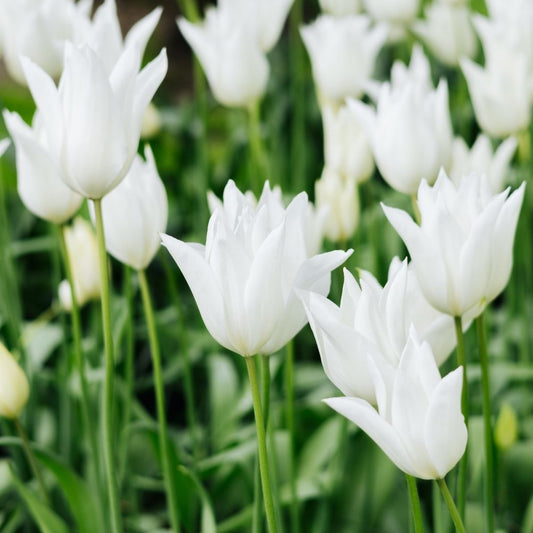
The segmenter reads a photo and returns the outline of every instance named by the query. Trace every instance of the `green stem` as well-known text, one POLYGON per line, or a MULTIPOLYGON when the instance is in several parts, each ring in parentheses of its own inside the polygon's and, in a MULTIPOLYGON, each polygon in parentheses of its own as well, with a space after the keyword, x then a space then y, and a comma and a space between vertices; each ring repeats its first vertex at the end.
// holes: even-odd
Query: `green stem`
POLYGON ((261 398, 265 428, 265 432, 268 433, 270 409, 270 394, 271 380, 269 360, 269 355, 260 355, 258 357, 260 369, 261 383, 262 387, 261 398))
POLYGON ((109 503, 109 508, 112 533, 118 533, 122 531, 122 521, 118 503, 117 482, 113 449, 113 407, 114 403, 113 392, 114 370, 114 353, 111 324, 110 295, 107 260, 101 203, 101 199, 93 200, 95 215, 97 240, 98 246, 100 275, 101 285, 101 301, 102 323, 104 335, 105 357, 104 409, 103 440, 106 481, 109 503))
POLYGON ((254 359, 253 357, 245 357, 251 388, 258 443, 258 452, 262 486, 266 514, 269 532, 276 533, 277 529, 274 507, 270 482, 266 441, 265 424, 261 404, 261 400, 254 359))
POLYGON ((483 403, 484 436, 486 468, 485 493, 486 531, 490 533, 494 532, 494 469, 493 450, 491 414, 490 380, 486 336, 484 321, 484 312, 476 318, 476 324, 482 379, 483 403))
POLYGON ((414 528, 415 533, 423 533, 423 524, 421 506, 417 487, 416 480, 413 476, 406 474, 406 478, 409 491, 409 496, 413 518, 414 528))
POLYGON ((444 479, 437 479, 436 481, 442 493, 444 499, 449 510, 450 514, 455 526, 457 533, 467 533, 460 515, 445 481, 444 479))
POLYGON ((262 503, 261 480, 261 476, 260 472, 259 461, 256 457, 254 468, 254 499, 253 503, 252 526, 252 533, 262 533, 262 522, 263 512, 262 503))
POLYGON ((35 456, 32 450, 27 436, 17 417, 13 421, 21 440, 23 449, 25 453, 33 473, 38 483, 41 493, 44 502, 49 506, 50 501, 47 489, 45 484, 35 456))
POLYGON ((290 503, 291 531, 294 533, 299 533, 300 529, 296 479, 295 458, 295 414, 294 416, 295 404, 294 371, 294 342, 291 338, 286 347, 285 370, 285 386, 286 408, 286 424, 289 435, 289 465, 290 495, 291 499, 290 503))
POLYGON ((74 360, 80 381, 81 393, 81 401, 85 427, 88 435, 94 469, 95 479, 97 487, 101 487, 99 463, 99 455, 96 434, 90 413, 90 404, 88 384, 85 373, 85 359, 82 347, 82 334, 80 314, 77 298, 72 267, 66 241, 66 226, 63 224, 58 227, 60 247, 66 275, 70 289, 71 295, 71 317, 74 347, 74 360))
POLYGON ((140 283, 143 305, 148 329, 151 352, 152 356, 154 383, 156 394, 156 402, 157 408, 160 449, 162 460, 164 481, 167 494, 167 502, 170 509, 171 524, 173 531, 177 532, 180 530, 179 519, 178 498, 172 478, 172 468, 177 468, 171 462, 168 434, 165 411, 164 390, 162 375, 160 351, 155 322, 153 308, 145 272, 144 270, 139 270, 138 275, 140 283))
MULTIPOLYGON (((462 327, 462 318, 455 316, 454 320, 457 343, 457 365, 463 367, 463 384, 461 402, 462 413, 464 417, 466 426, 468 427, 468 389, 467 368, 464 343, 464 337, 462 327)), ((465 452, 459 464, 458 483, 458 490, 457 494, 460 517, 464 517, 466 498, 466 484, 468 457, 468 447, 465 452)))
POLYGON ((251 154, 252 164, 250 180, 250 185, 253 191, 256 195, 260 195, 264 181, 269 180, 269 174, 268 163, 266 158, 260 130, 260 102, 256 101, 248 107, 248 120, 249 138, 251 154))
POLYGON ((194 0, 178 0, 178 4, 181 11, 185 14, 186 18, 190 20, 191 22, 195 22, 199 21, 200 16, 199 15, 198 9, 194 0))

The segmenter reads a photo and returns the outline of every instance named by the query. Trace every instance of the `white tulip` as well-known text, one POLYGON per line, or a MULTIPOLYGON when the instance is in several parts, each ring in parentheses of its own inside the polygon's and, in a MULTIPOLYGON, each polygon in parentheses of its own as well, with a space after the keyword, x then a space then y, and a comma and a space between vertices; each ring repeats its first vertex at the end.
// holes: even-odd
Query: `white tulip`
POLYGON ((493 195, 486 175, 473 174, 463 179, 457 187, 442 170, 433 188, 423 180, 418 191, 418 206, 421 216, 421 226, 417 225, 406 212, 399 209, 383 206, 386 216, 404 241, 409 251, 418 280, 426 298, 434 307, 444 313, 457 317, 467 314, 471 319, 479 315, 490 302, 500 294, 508 282, 512 269, 514 236, 525 189, 525 183, 508 197, 509 189, 497 195, 493 195))
POLYGON ((340 17, 353 14, 357 14, 361 9, 361 0, 318 0, 322 11, 335 16, 340 16, 340 17))
POLYGON ((78 48, 67 45, 64 70, 58 89, 51 78, 35 64, 26 59, 23 64, 27 80, 41 117, 49 151, 61 167, 63 179, 70 188, 89 199, 100 199, 117 185, 129 170, 137 149, 144 112, 166 73, 167 63, 165 50, 139 72, 141 54, 137 46, 127 47, 109 75, 98 55, 88 45, 78 48))
POLYGON ((301 28, 301 34, 311 60, 314 80, 320 100, 325 100, 334 105, 342 104, 347 97, 361 97, 366 83, 372 75, 376 58, 386 38, 386 29, 380 26, 371 27, 370 19, 363 15, 354 15, 341 18, 327 15, 321 15, 313 23, 301 28))
POLYGON ((165 232, 168 215, 168 203, 165 188, 157 172, 152 152, 147 145, 145 152, 146 162, 140 156, 136 157, 127 175, 119 185, 102 199, 102 208, 107 251, 118 260, 138 270, 145 269, 158 251, 161 242, 160 233, 165 232))
POLYGON ((446 376, 441 378, 429 344, 419 342, 413 331, 402 353, 397 370, 390 375, 378 361, 368 358, 369 371, 376 394, 377 410, 366 400, 355 397, 343 397, 324 400, 328 405, 363 429, 382 449, 398 468, 410 475, 425 479, 441 479, 454 467, 465 452, 468 436, 464 418, 461 412, 461 393, 463 382, 463 367, 458 368, 446 376))
POLYGON ((517 141, 515 137, 510 137, 503 141, 493 153, 493 151, 490 139, 484 134, 480 134, 470 150, 464 140, 459 137, 454 140, 452 151, 452 162, 449 174, 450 178, 457 184, 465 177, 469 176, 473 172, 477 172, 486 174, 493 193, 495 194, 501 192, 505 186, 505 180, 509 171, 509 165, 517 147, 517 141))
POLYGON ((17 418, 29 399, 29 385, 26 375, 10 353, 2 343, 0 343, 0 416, 12 419, 17 418))
POLYGON ((16 149, 17 183, 18 194, 27 209, 37 216, 44 219, 57 224, 62 224, 72 217, 78 210, 84 198, 71 190, 64 182, 61 176, 61 170, 57 163, 51 158, 47 148, 41 121, 36 113, 32 127, 28 126, 17 113, 11 113, 5 110, 3 114, 7 128, 14 140, 16 149))
POLYGON ((197 243, 188 244, 166 235, 162 236, 163 242, 178 265, 190 287, 208 331, 223 346, 243 356, 274 353, 285 345, 306 323, 305 313, 294 289, 312 290, 327 295, 330 285, 330 273, 346 259, 351 252, 335 251, 315 256, 315 225, 308 226, 309 203, 304 192, 295 197, 286 209, 280 204, 279 194, 271 190, 267 182, 258 202, 238 190, 231 180, 225 188, 223 204, 212 203, 214 210, 209 222, 205 246, 197 243))

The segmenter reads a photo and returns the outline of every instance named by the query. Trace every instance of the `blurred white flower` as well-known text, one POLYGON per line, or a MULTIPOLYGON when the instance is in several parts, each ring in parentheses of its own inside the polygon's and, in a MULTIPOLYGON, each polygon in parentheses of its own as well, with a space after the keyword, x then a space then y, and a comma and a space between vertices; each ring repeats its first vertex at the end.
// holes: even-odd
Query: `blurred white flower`
POLYGON ((477 172, 486 174, 492 191, 495 194, 501 192, 505 186, 505 182, 509 169, 509 165, 517 147, 517 139, 511 136, 501 143, 494 152, 492 146, 490 139, 484 134, 479 134, 471 149, 470 150, 462 138, 458 137, 454 139, 452 151, 452 163, 450 169, 449 176, 457 185, 464 177, 468 177, 473 172, 477 172))
POLYGON ((396 41, 402 39, 405 35, 405 31, 415 19, 418 14, 420 4, 420 0, 363 0, 365 9, 368 13, 375 21, 386 24, 388 28, 388 37, 390 41, 396 41))
MULTIPOLYGON (((74 282, 77 303, 80 307, 90 300, 99 298, 101 291, 99 268, 98 246, 95 233, 90 223, 81 217, 76 217, 71 227, 65 228, 65 235, 66 245, 74 282)), ((72 308, 72 294, 67 280, 63 280, 59 287, 59 298, 62 307, 69 312, 72 308)))
POLYGON ((457 187, 442 170, 433 188, 424 180, 419 187, 417 200, 421 218, 421 226, 417 225, 406 212, 399 209, 383 206, 385 214, 408 248, 419 283, 428 301, 438 310, 456 317, 468 314, 471 319, 480 314, 487 305, 502 292, 509 279, 512 270, 514 237, 525 188, 525 183, 508 197, 509 189, 497 195, 493 195, 486 175, 472 174, 464 178, 457 187))
POLYGON ((335 16, 344 16, 360 12, 361 8, 361 0, 318 0, 322 11, 335 16))
POLYGON ((322 111, 324 138, 324 150, 325 166, 341 175, 347 180, 353 180, 358 184, 370 178, 374 169, 374 162, 370 145, 365 132, 359 123, 355 115, 350 111, 346 105, 336 109, 329 105, 324 105, 322 111))
POLYGON ((458 368, 441 379, 429 344, 419 342, 413 331, 401 355, 397 370, 391 376, 378 361, 368 358, 369 371, 376 394, 377 410, 366 400, 355 397, 332 398, 324 400, 328 405, 363 429, 402 471, 422 479, 441 479, 454 467, 465 451, 468 435, 461 409, 461 393, 463 382, 463 367, 458 368))
POLYGON ((3 115, 7 127, 14 141, 16 149, 17 187, 18 193, 26 208, 37 216, 54 223, 61 224, 65 222, 75 214, 81 205, 83 197, 76 193, 65 184, 61 176, 61 169, 49 154, 41 122, 37 113, 34 118, 32 127, 28 126, 17 113, 11 113, 4 110, 3 115))
POLYGON ((446 81, 442 79, 436 90, 428 92, 421 84, 407 82, 402 86, 393 89, 389 84, 382 84, 376 110, 371 106, 355 100, 348 100, 349 106, 365 129, 370 141, 377 167, 387 183, 396 190, 410 195, 415 194, 422 179, 427 179, 431 184, 436 178, 440 168, 448 165, 451 154, 452 132, 448 103, 448 91, 446 81))
POLYGON ((1 140, 0 141, 0 156, 1 158, 9 146, 10 144, 10 139, 6 138, 1 140))
POLYGON ((203 68, 214 96, 224 106, 248 107, 261 98, 265 91, 269 73, 269 66, 266 56, 259 43, 258 37, 253 30, 255 23, 255 17, 251 17, 249 8, 241 11, 237 2, 230 0, 220 3, 217 8, 212 7, 207 9, 204 21, 196 25, 183 18, 177 20, 178 27, 186 40, 192 48, 203 68))
POLYGON ((381 26, 371 27, 370 19, 363 15, 354 15, 343 17, 336 17, 328 15, 321 15, 312 23, 301 28, 301 35, 311 60, 313 75, 319 98, 323 104, 327 102, 333 105, 343 104, 346 97, 361 97, 365 84, 372 75, 376 58, 386 38, 386 29, 381 26))
POLYGON ((459 60, 465 57, 472 58, 477 54, 478 42, 470 19, 471 13, 468 7, 464 5, 440 1, 428 5, 425 11, 425 20, 418 20, 413 25, 413 30, 423 41, 437 58, 446 65, 453 67, 459 66, 459 60))
POLYGON ((211 203, 214 210, 209 222, 205 246, 197 243, 188 244, 166 235, 162 236, 163 242, 180 268, 192 291, 207 329, 220 344, 241 355, 270 354, 282 348, 306 323, 305 313, 294 289, 305 289, 327 294, 329 290, 331 271, 342 263, 351 252, 335 251, 315 256, 316 226, 307 226, 310 207, 305 192, 295 197, 286 209, 281 205, 279 192, 271 191, 267 181, 258 202, 239 191, 233 182, 229 181, 225 188, 223 204, 211 203))
POLYGON ((412 328, 420 339, 429 343, 438 366, 443 363, 455 346, 454 322, 452 318, 434 309, 424 297, 411 266, 395 258, 391 263, 387 282, 383 288, 370 272, 359 271, 359 285, 350 272, 344 269, 344 284, 339 307, 322 295, 310 293, 300 293, 317 344, 324 369, 331 382, 346 395, 361 397, 374 404, 376 395, 367 361, 367 356, 379 362, 379 366, 389 375, 395 372, 400 362, 402 352, 408 340, 412 328))
POLYGON ((12 355, 2 343, 0 343, 0 416, 12 419, 17 418, 29 399, 29 384, 25 374, 12 355))
POLYGON ((346 179, 337 172, 325 166, 321 178, 315 182, 315 196, 317 208, 326 210, 325 215, 324 234, 331 240, 338 243, 345 242, 352 237, 358 225, 360 216, 360 210, 357 184, 354 179, 350 178, 346 179))
POLYGON ((533 89, 533 65, 528 51, 518 46, 501 26, 483 17, 475 17, 474 24, 483 44, 485 63, 484 68, 465 57, 460 63, 467 82, 477 121, 482 129, 492 136, 501 138, 524 131, 529 126, 533 89))
POLYGON ((66 42, 75 40, 77 30, 84 22, 88 23, 90 10, 92 2, 88 0, 83 0, 77 3, 71 0, 0 0, 0 45, 7 70, 11 77, 19 83, 26 84, 26 80, 21 65, 20 58, 24 56, 29 58, 54 78, 58 78, 62 71, 64 47, 66 42))
POLYGON ((143 116, 141 128, 141 139, 149 139, 153 137, 158 134, 161 129, 162 125, 162 120, 160 112, 156 106, 152 103, 150 103, 147 108, 143 116))
POLYGON ((58 89, 47 74, 35 64, 25 58, 23 65, 27 80, 43 123, 47 145, 51 155, 61 167, 63 179, 73 190, 90 199, 100 199, 117 185, 123 179, 130 167, 137 150, 143 116, 148 105, 166 73, 167 62, 165 49, 139 72, 141 60, 141 53, 137 46, 126 47, 109 76, 99 57, 87 44, 81 47, 67 46, 63 73, 58 89))
POLYGON ((168 204, 165 188, 158 174, 153 155, 151 149, 147 146, 145 150, 145 162, 140 156, 136 156, 128 173, 122 182, 102 199, 102 209, 107 251, 118 260, 138 270, 145 269, 158 251, 161 242, 160 235, 166 228, 168 213, 168 204))

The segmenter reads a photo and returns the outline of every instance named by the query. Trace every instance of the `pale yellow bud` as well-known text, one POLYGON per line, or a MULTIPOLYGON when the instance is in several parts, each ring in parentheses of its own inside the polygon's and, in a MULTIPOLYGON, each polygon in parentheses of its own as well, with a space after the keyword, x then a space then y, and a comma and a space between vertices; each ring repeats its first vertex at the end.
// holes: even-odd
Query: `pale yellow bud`
POLYGON ((29 394, 29 385, 25 374, 14 358, 4 345, 0 343, 0 416, 12 419, 17 418, 27 402, 29 394))
POLYGON ((496 445, 503 451, 508 450, 516 442, 518 434, 518 422, 516 414, 514 410, 510 404, 504 403, 501 407, 500 412, 495 425, 495 434, 494 436, 496 445))

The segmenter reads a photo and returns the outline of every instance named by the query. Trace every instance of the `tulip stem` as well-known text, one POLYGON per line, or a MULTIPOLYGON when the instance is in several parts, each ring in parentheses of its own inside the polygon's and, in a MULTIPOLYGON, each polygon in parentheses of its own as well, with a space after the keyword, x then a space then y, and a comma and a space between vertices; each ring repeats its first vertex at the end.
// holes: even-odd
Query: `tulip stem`
POLYGON ((249 138, 252 163, 251 170, 250 185, 255 195, 260 195, 263 184, 266 180, 269 180, 269 171, 261 136, 260 125, 260 103, 258 99, 248 107, 248 120, 249 138))
POLYGON ((89 389, 85 373, 85 358, 82 346, 82 337, 80 313, 75 287, 75 283, 66 241, 66 226, 63 224, 59 226, 59 242, 66 275, 71 294, 71 318, 73 335, 75 364, 79 375, 81 391, 81 401, 85 427, 88 435, 94 467, 95 479, 97 487, 101 488, 99 455, 96 434, 90 413, 89 389))
POLYGON ((269 470, 266 440, 265 425, 261 403, 261 400, 256 370, 254 357, 245 357, 251 388, 258 444, 258 451, 262 488, 268 527, 270 533, 277 533, 277 528, 274 507, 270 483, 269 470))
POLYGON ((93 200, 95 214, 97 241, 98 245, 99 263, 101 286, 101 306, 105 353, 104 411, 103 438, 105 471, 110 511, 111 529, 112 533, 118 533, 122 531, 121 516, 118 503, 117 482, 113 449, 113 407, 114 355, 111 323, 110 294, 106 248, 101 203, 101 199, 93 200))
POLYGON ((295 425, 294 404, 295 400, 294 377, 294 340, 292 338, 286 346, 285 373, 286 418, 286 423, 289 436, 289 468, 290 490, 290 503, 291 531, 294 533, 299 533, 300 529, 297 491, 296 480, 295 457, 295 425))
POLYGON ((170 511, 171 524, 174 532, 180 531, 179 519, 178 498, 172 478, 172 473, 171 468, 176 468, 176 465, 171 465, 171 460, 166 419, 165 410, 164 389, 162 375, 160 351, 156 328, 152 303, 145 271, 143 270, 138 270, 138 274, 145 316, 148 328, 150 346, 152 358, 154 383, 156 394, 156 399, 160 450, 163 469, 163 474, 167 496, 167 500, 170 511))
POLYGON ((423 533, 423 523, 421 505, 417 487, 416 480, 413 476, 406 474, 406 478, 409 491, 409 496, 413 518, 414 528, 415 533, 423 533))
POLYGON ((476 326, 479 350, 481 369, 483 401, 484 436, 486 468, 485 489, 486 532, 491 533, 494 531, 494 519, 493 510, 494 506, 493 455, 493 448, 491 416, 490 380, 486 336, 484 321, 484 312, 476 318, 476 326))
MULTIPOLYGON (((468 428, 468 389, 467 368, 464 343, 464 338, 462 326, 462 318, 457 315, 454 319, 457 343, 457 360, 458 366, 463 366, 463 383, 461 401, 461 408, 467 428, 468 428)), ((458 490, 457 494, 459 514, 464 518, 466 497, 466 481, 468 457, 468 446, 459 464, 458 483, 458 490)))
POLYGON ((49 505, 50 501, 48 493, 41 472, 34 454, 31 448, 27 435, 17 417, 13 421, 21 440, 23 449, 30 465, 32 471, 38 483, 44 503, 49 505))
POLYGON ((455 526, 457 533, 466 533, 466 530, 460 515, 445 481, 444 479, 437 479, 436 481, 439 486, 455 526))

